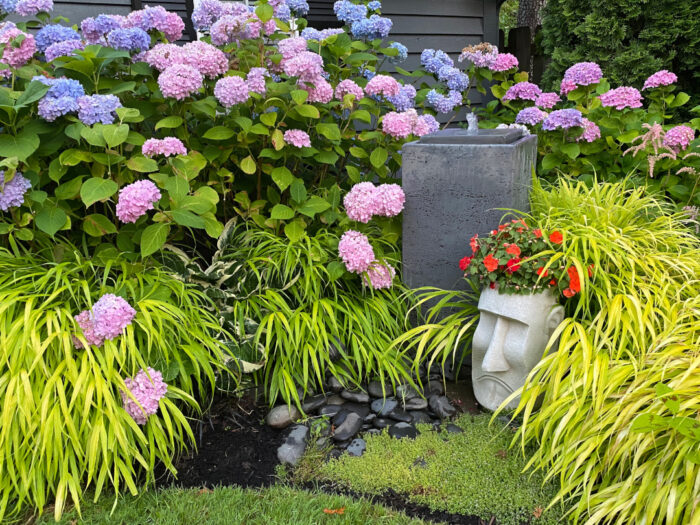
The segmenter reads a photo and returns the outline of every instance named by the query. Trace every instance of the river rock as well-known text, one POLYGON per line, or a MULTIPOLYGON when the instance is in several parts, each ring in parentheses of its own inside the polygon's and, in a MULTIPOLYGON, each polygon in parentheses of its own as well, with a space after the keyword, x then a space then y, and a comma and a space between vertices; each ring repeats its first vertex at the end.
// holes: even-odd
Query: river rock
POLYGON ((333 376, 332 376, 328 378, 327 384, 331 391, 335 392, 337 393, 342 391, 344 387, 343 386, 338 379, 333 376))
POLYGON ((361 428, 363 422, 361 417, 357 414, 353 412, 349 412, 340 426, 336 427, 333 437, 336 442, 340 442, 348 440, 355 436, 361 428))
POLYGON ((309 431, 308 427, 301 425, 296 425, 292 430, 282 445, 277 449, 277 456, 280 462, 294 466, 296 466, 303 455, 305 450, 309 431))
POLYGON ((428 401, 420 397, 415 397, 410 399, 406 402, 404 406, 405 410, 425 410, 428 406, 428 401))
POLYGON ((393 388, 391 384, 384 383, 384 391, 382 388, 382 384, 378 381, 371 381, 368 386, 368 391, 371 396, 375 398, 382 398, 390 396, 393 394, 393 388))
POLYGON ((455 434, 459 433, 463 433, 464 431, 462 428, 455 424, 451 423, 449 423, 446 427, 446 431, 449 433, 455 434))
POLYGON ((372 423, 377 416, 375 413, 371 413, 370 411, 363 419, 365 423, 372 423))
POLYGON ((327 397, 323 395, 319 395, 311 398, 307 400, 302 404, 302 408, 305 413, 309 413, 319 409, 325 405, 327 401, 327 397))
POLYGON ((427 391, 431 394, 441 395, 444 394, 444 386, 442 381, 434 380, 429 380, 427 391))
POLYGON ((371 407, 372 411, 376 413, 381 416, 386 416, 392 412, 398 405, 398 401, 392 398, 386 399, 378 399, 372 402, 371 407))
POLYGON ((348 454, 352 456, 356 456, 357 457, 362 456, 366 448, 366 444, 365 440, 360 438, 355 438, 346 449, 348 454))
POLYGON ((411 423, 413 420, 412 415, 402 409, 397 407, 389 414, 389 418, 400 422, 411 423))
POLYGON ((345 410, 357 413, 359 415, 363 418, 367 416, 370 412, 370 408, 368 404, 361 404, 353 402, 348 402, 341 406, 345 410))
POLYGON ((396 439, 409 438, 414 439, 417 437, 418 433, 417 429, 412 425, 408 423, 403 422, 399 422, 389 427, 388 431, 390 436, 396 439))
POLYGON ((370 401, 370 397, 367 393, 360 391, 355 391, 343 390, 340 395, 345 399, 357 403, 367 403, 370 401))
POLYGON ((343 408, 341 408, 341 409, 332 419, 333 424, 336 428, 341 425, 345 420, 348 414, 350 414, 350 411, 348 411, 343 408))
POLYGON ((327 399, 327 405, 342 405, 347 401, 340 396, 336 394, 331 396, 327 399))
POLYGON ((266 421, 268 425, 274 428, 282 429, 287 427, 292 423, 300 419, 301 415, 298 409, 292 405, 280 405, 275 407, 267 414, 266 421))
POLYGON ((429 399, 429 405, 432 410, 436 415, 442 419, 446 419, 456 414, 456 408, 451 405, 447 397, 443 396, 432 395, 429 399))
POLYGON ((403 384, 396 387, 396 397, 401 400, 406 401, 414 398, 420 395, 416 389, 410 385, 403 384))
POLYGON ((432 418, 424 411, 411 411, 409 412, 412 417, 412 421, 414 424, 423 423, 429 424, 433 422, 432 418))
POLYGON ((324 416, 332 417, 342 410, 342 407, 338 405, 329 405, 322 407, 319 412, 319 415, 324 416))
POLYGON ((373 424, 376 428, 381 429, 385 428, 393 424, 395 422, 387 418, 385 418, 377 417, 373 422, 373 424))

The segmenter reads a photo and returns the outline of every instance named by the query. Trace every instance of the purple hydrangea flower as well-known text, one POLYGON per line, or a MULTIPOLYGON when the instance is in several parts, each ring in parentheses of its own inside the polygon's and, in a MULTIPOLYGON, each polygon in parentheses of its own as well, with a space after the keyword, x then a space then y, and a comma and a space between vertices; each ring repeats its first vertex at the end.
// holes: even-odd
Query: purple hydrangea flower
POLYGON ((309 13, 309 5, 306 0, 286 0, 286 3, 289 8, 296 17, 302 17, 309 13))
POLYGON ((448 66, 443 66, 438 72, 438 79, 442 82, 446 83, 448 89, 458 91, 465 91, 469 86, 470 80, 467 74, 454 67, 448 66))
POLYGON ((232 106, 246 102, 249 98, 249 86, 243 78, 236 76, 227 76, 218 80, 214 89, 214 94, 217 99, 224 107, 228 108, 232 106))
MULTIPOLYGON (((104 338, 95 334, 91 311, 86 310, 74 317, 81 330, 83 336, 89 345, 93 345, 99 347, 104 343, 104 338)), ((77 337, 73 336, 73 340, 74 346, 78 349, 84 348, 83 344, 77 337)))
POLYGON ((125 17, 114 15, 101 14, 96 17, 85 18, 81 23, 81 31, 84 37, 89 44, 106 44, 106 35, 113 30, 121 28, 126 21, 125 17))
MULTIPOLYGON (((151 157, 158 155, 162 155, 166 157, 178 155, 187 155, 187 150, 183 143, 176 137, 166 137, 162 139, 151 138, 145 141, 142 147, 142 152, 144 156, 151 157)), ((155 201, 160 200, 160 195, 155 201)))
POLYGON ((266 93, 266 82, 265 78, 271 76, 266 68, 256 67, 255 68, 251 68, 246 77, 246 81, 249 91, 255 93, 263 95, 266 93))
POLYGON ((67 40, 80 40, 81 38, 79 34, 72 28, 56 24, 52 25, 46 25, 36 33, 35 38, 37 48, 43 53, 50 45, 67 40))
POLYGON ((334 7, 334 12, 339 20, 349 25, 366 18, 368 13, 367 6, 362 4, 354 4, 353 2, 346 0, 340 0, 335 2, 334 7))
POLYGON ((84 124, 90 126, 96 123, 108 124, 112 124, 116 117, 116 110, 122 106, 120 100, 114 95, 99 95, 83 96, 77 99, 78 109, 78 118, 84 124))
POLYGON ((16 13, 21 16, 33 16, 43 12, 50 13, 53 9, 53 0, 19 0, 15 8, 16 13))
POLYGON ((555 105, 561 101, 561 99, 557 93, 553 92, 545 92, 538 96, 535 102, 536 106, 546 109, 552 109, 555 105))
POLYGON ((17 0, 0 0, 0 13, 10 14, 14 13, 16 8, 17 0))
POLYGON ((121 28, 113 30, 107 35, 107 42, 109 46, 115 49, 129 51, 143 51, 149 49, 151 40, 147 32, 137 27, 131 27, 129 28, 121 28))
POLYGON ((177 100, 182 100, 198 91, 203 85, 203 75, 195 68, 185 64, 174 64, 163 71, 158 78, 158 84, 164 97, 174 98, 177 100))
POLYGON ((455 66, 453 61, 443 50, 425 49, 421 54, 421 64, 429 73, 437 74, 440 69, 445 66, 455 66))
POLYGON ((516 100, 516 99, 536 101, 537 99, 542 93, 541 89, 535 84, 528 82, 519 82, 509 88, 502 100, 505 101, 516 100))
POLYGON ((675 74, 667 70, 661 70, 649 76, 646 80, 643 87, 643 90, 657 88, 663 86, 667 86, 676 83, 678 79, 675 74))
POLYGON ((375 255, 372 247, 367 237, 363 234, 357 231, 349 230, 344 233, 341 238, 338 247, 339 255, 349 272, 360 274, 366 272, 375 259, 375 255))
POLYGON ((488 66, 491 71, 497 72, 501 72, 508 71, 512 69, 517 68, 519 64, 518 59, 513 55, 509 53, 499 53, 494 61, 488 66))
POLYGON ((302 31, 301 36, 304 39, 308 41, 311 40, 322 42, 323 41, 331 36, 340 34, 344 33, 344 30, 340 28, 330 28, 322 30, 318 30, 314 28, 307 27, 302 31))
POLYGON ((611 90, 599 96, 601 102, 603 107, 614 107, 618 110, 622 110, 626 108, 637 108, 642 107, 642 95, 636 88, 623 86, 611 90))
POLYGON ((172 42, 181 38, 185 27, 184 22, 177 13, 167 11, 163 6, 154 6, 131 12, 127 17, 126 23, 126 27, 137 27, 147 32, 153 30, 159 31, 163 33, 168 41, 172 42))
POLYGON ((695 131, 691 127, 684 125, 676 126, 668 130, 665 134, 663 140, 663 145, 677 153, 682 150, 686 149, 695 138, 695 131))
POLYGON ((426 102, 435 108, 436 112, 444 114, 449 113, 456 107, 462 105, 462 94, 457 91, 450 91, 447 96, 438 92, 435 90, 431 90, 426 96, 426 102))
POLYGON ((149 367, 145 371, 141 369, 133 379, 125 378, 124 381, 125 385, 132 397, 125 392, 121 392, 122 401, 126 412, 132 417, 137 424, 141 425, 145 425, 149 416, 156 414, 159 407, 159 401, 167 394, 167 385, 163 380, 161 373, 149 367))
POLYGON ((350 94, 355 96, 355 101, 358 101, 364 97, 364 91, 357 83, 350 79, 346 79, 338 83, 335 90, 335 96, 338 100, 342 101, 346 95, 350 94))
POLYGON ((218 0, 201 0, 194 9, 191 18, 195 29, 199 31, 209 31, 215 22, 225 16, 234 16, 248 14, 249 10, 245 4, 237 2, 222 2, 218 0))
POLYGON ((518 113, 516 117, 515 122, 519 124, 525 124, 533 126, 543 121, 548 114, 537 107, 529 107, 525 108, 518 113))
POLYGON ((482 43, 477 45, 469 46, 463 49, 459 57, 459 62, 463 62, 464 60, 468 60, 473 63, 475 67, 482 68, 490 68, 496 61, 498 57, 498 51, 497 47, 487 43, 482 43))
POLYGON ((414 134, 419 137, 425 135, 438 131, 440 127, 439 122, 435 118, 435 117, 429 114, 424 114, 419 116, 413 130, 414 134))
POLYGON ((31 187, 31 182, 23 176, 20 172, 16 172, 10 181, 5 182, 5 171, 0 170, 0 210, 7 212, 10 207, 16 207, 21 206, 24 202, 24 196, 31 187))
POLYGON ((356 38, 365 38, 370 40, 386 38, 390 33, 393 23, 391 19, 374 14, 368 18, 354 22, 351 26, 351 33, 356 38))
POLYGON ((286 130, 283 136, 285 142, 294 146, 298 148, 307 147, 311 147, 311 143, 309 135, 305 132, 301 130, 296 129, 286 130))
POLYGON ((399 93, 394 96, 389 96, 385 98, 395 106, 396 111, 401 112, 407 111, 415 106, 415 98, 417 93, 415 87, 409 84, 407 85, 401 86, 399 93))
POLYGON ((568 109, 556 110, 550 113, 544 120, 542 124, 542 129, 549 131, 552 131, 559 128, 564 129, 568 129, 574 127, 583 127, 583 118, 581 112, 575 109, 568 109))
MULTIPOLYGON (((155 203, 161 199, 161 194, 159 190, 153 182, 149 180, 139 180, 122 188, 119 193, 118 202, 116 208, 116 213, 119 220, 125 223, 134 223, 149 210, 153 209, 155 203)), ((144 149, 147 152, 151 146, 144 143, 144 149)))
POLYGON ((601 136, 600 128, 593 122, 586 118, 582 118, 582 123, 584 130, 582 134, 577 138, 577 141, 585 140, 585 141, 590 143, 600 138, 601 136))
POLYGON ((602 79, 602 71, 599 65, 593 62, 582 62, 573 65, 565 72, 560 91, 564 96, 575 89, 579 86, 584 86, 596 84, 602 79))
POLYGON ((105 294, 93 305, 92 312, 92 320, 94 332, 97 336, 107 340, 111 340, 122 334, 124 330, 132 321, 137 312, 131 307, 127 301, 120 297, 113 294, 105 294))
POLYGON ((79 109, 77 99, 69 96, 55 97, 48 97, 46 96, 38 102, 38 115, 45 120, 49 122, 53 122, 58 118, 65 115, 77 112, 79 109))
POLYGON ((86 94, 81 83, 77 80, 65 78, 49 78, 39 75, 32 78, 32 81, 38 81, 50 87, 44 97, 54 98, 67 97, 76 99, 86 94))
POLYGON ((49 62, 59 57, 74 55, 76 50, 82 50, 86 47, 82 40, 67 40, 55 43, 50 45, 45 51, 45 58, 49 62))

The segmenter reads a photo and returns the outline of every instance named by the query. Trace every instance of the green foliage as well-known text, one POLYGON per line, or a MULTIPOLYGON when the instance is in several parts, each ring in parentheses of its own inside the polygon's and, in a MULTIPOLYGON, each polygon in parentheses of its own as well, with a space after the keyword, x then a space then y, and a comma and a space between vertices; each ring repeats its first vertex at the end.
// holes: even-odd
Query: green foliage
POLYGON ((581 294, 567 305, 570 317, 561 324, 552 338, 559 337, 559 351, 548 353, 527 378, 516 414, 524 419, 516 439, 524 447, 535 447, 527 467, 546 472, 548 478, 558 478, 562 487, 555 500, 570 504, 572 520, 590 525, 602 523, 651 523, 684 524, 697 522, 698 443, 696 439, 700 357, 700 243, 683 224, 681 215, 669 213, 665 205, 639 189, 629 190, 622 184, 597 184, 592 186, 563 180, 558 187, 547 190, 537 183, 531 195, 533 219, 544 229, 558 229, 564 232, 563 252, 551 257, 576 267, 580 273, 593 264, 593 279, 582 282, 581 294), (645 427, 641 423, 672 417, 691 418, 695 423, 645 427), (669 405, 666 391, 657 392, 659 382, 676 392, 677 404, 669 405))
MULTIPOLYGON (((255 490, 232 487, 220 487, 213 490, 201 489, 171 489, 146 493, 138 497, 122 496, 112 510, 113 502, 105 498, 98 503, 84 506, 80 523, 87 525, 116 525, 131 524, 176 525, 205 522, 209 525, 227 525, 243 523, 251 525, 321 525, 325 524, 344 525, 364 525, 370 523, 380 523, 390 525, 423 525, 423 520, 409 518, 401 513, 372 504, 369 500, 299 490, 282 486, 274 486, 266 489, 255 490), (333 510, 344 509, 343 514, 325 514, 324 509, 333 510)), ((72 510, 59 522, 65 525, 75 524, 80 517, 72 510)), ((46 518, 40 518, 36 525, 48 525, 55 522, 46 518)))
POLYGON ((55 262, 31 256, 14 256, 5 252, 0 255, 0 397, 3 401, 0 416, 0 518, 10 516, 28 506, 39 509, 53 502, 55 517, 59 517, 70 499, 77 507, 86 488, 92 489, 97 499, 106 487, 118 492, 126 490, 136 495, 140 481, 153 481, 153 467, 157 462, 174 472, 172 457, 194 441, 186 413, 200 410, 194 395, 204 400, 212 391, 216 373, 224 370, 225 347, 215 339, 219 331, 218 322, 202 308, 207 301, 203 295, 157 269, 125 264, 100 267, 67 252, 63 261, 55 262), (106 341, 102 347, 75 348, 72 335, 82 336, 74 316, 91 306, 103 293, 115 293, 127 299, 137 312, 135 319, 117 339, 106 341), (149 366, 161 371, 168 386, 167 396, 161 400, 158 413, 140 427, 123 408, 120 393, 125 389, 124 380, 149 366))
MULTIPOLYGON (((499 13, 499 27, 507 37, 510 30, 515 28, 517 24, 517 15, 519 7, 519 0, 505 0, 501 5, 499 13)), ((505 44, 508 44, 507 40, 505 44)))
POLYGON ((566 68, 577 62, 592 61, 599 63, 613 84, 622 85, 639 85, 651 74, 661 69, 667 69, 679 75, 680 88, 697 98, 700 94, 700 21, 697 14, 700 9, 700 2, 693 0, 682 2, 670 0, 549 0, 543 11, 543 45, 547 56, 552 57, 543 80, 549 89, 558 89, 558 83, 566 68))
MULTIPOLYGON (((454 422, 464 429, 463 433, 434 432, 428 425, 418 425, 423 430, 415 440, 408 439, 396 440, 385 431, 380 435, 366 436, 367 448, 362 457, 343 456, 322 465, 315 475, 363 493, 379 494, 390 488, 402 494, 409 500, 436 510, 478 516, 486 522, 491 520, 504 525, 517 525, 528 522, 542 512, 557 491, 553 482, 544 483, 542 475, 527 476, 521 472, 526 461, 519 454, 506 451, 514 433, 510 428, 489 423, 489 416, 485 415, 464 415, 454 422)), ((560 509, 550 509, 532 523, 554 524, 562 514, 560 509)))

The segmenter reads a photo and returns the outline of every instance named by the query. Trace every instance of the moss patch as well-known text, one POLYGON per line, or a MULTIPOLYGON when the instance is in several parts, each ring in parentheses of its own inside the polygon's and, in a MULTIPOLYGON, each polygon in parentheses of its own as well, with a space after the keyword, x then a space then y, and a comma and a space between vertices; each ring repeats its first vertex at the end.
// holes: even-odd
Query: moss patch
POLYGON ((345 455, 321 465, 311 451, 306 465, 302 464, 298 472, 315 472, 316 477, 326 481, 333 481, 358 492, 378 494, 389 488, 406 495, 409 500, 433 509, 458 514, 474 515, 488 521, 494 517, 500 525, 519 525, 524 522, 539 524, 555 523, 562 515, 561 509, 556 508, 543 512, 556 493, 557 487, 552 483, 543 484, 543 477, 539 474, 521 474, 527 460, 514 449, 508 450, 514 432, 496 422, 492 426, 488 415, 464 415, 455 422, 465 432, 456 434, 430 431, 428 426, 419 426, 421 433, 415 440, 391 438, 386 431, 380 435, 366 437, 367 449, 361 458, 345 455))

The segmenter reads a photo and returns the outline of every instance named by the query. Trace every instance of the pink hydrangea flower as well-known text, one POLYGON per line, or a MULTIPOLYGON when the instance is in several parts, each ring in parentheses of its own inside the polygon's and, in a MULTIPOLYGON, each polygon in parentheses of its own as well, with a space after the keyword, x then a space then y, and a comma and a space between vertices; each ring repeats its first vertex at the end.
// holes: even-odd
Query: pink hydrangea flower
MULTIPOLYGON (((90 310, 84 310, 74 318, 82 331, 82 335, 89 345, 93 345, 98 347, 102 345, 104 341, 104 337, 99 336, 95 332, 90 310)), ((78 338, 73 335, 73 343, 76 348, 81 349, 85 346, 83 344, 78 338)))
POLYGON ((681 150, 685 150, 695 138, 695 132, 691 127, 684 125, 680 125, 670 129, 664 134, 663 145, 677 153, 681 150))
POLYGON ((582 123, 584 131, 577 139, 577 141, 585 140, 590 143, 593 142, 601 137, 601 132, 599 127, 593 122, 586 118, 582 118, 582 123))
POLYGON ((362 278, 364 286, 369 286, 374 289, 386 289, 391 288, 396 273, 394 268, 389 264, 385 262, 374 261, 370 266, 365 274, 363 274, 362 278))
POLYGON ((502 100, 507 101, 519 99, 535 101, 542 93, 541 89, 535 84, 528 82, 519 82, 509 88, 504 96, 502 100))
POLYGON ((143 58, 150 66, 162 72, 167 68, 175 64, 180 64, 184 63, 184 52, 183 47, 170 43, 158 43, 151 49, 146 52, 143 58))
POLYGON ((177 100, 182 100, 198 91, 203 85, 203 79, 202 75, 198 70, 191 66, 183 64, 174 64, 163 71, 158 78, 158 84, 162 93, 166 97, 174 98, 177 100))
POLYGON ((295 129, 285 131, 283 136, 286 143, 290 144, 298 148, 307 147, 311 147, 311 143, 309 135, 305 132, 301 130, 295 129))
POLYGON ((611 90, 603 94, 599 97, 603 106, 608 107, 615 107, 615 109, 620 110, 627 108, 637 108, 642 107, 642 95, 636 88, 623 86, 611 90))
POLYGON ((661 70, 649 76, 646 80, 643 87, 643 90, 657 88, 663 86, 667 86, 676 83, 678 79, 677 75, 667 70, 661 70))
POLYGON ((401 187, 397 184, 382 184, 377 188, 375 196, 375 215, 387 217, 392 217, 396 216, 403 211, 405 202, 405 194, 401 187))
POLYGON ((167 137, 163 139, 157 139, 153 138, 146 140, 142 146, 142 152, 144 156, 151 157, 158 155, 163 155, 166 157, 178 155, 187 155, 187 150, 183 143, 176 137, 167 137))
POLYGON ((565 95, 577 88, 575 87, 596 84, 602 79, 602 71, 599 65, 593 62, 580 62, 567 69, 564 75, 561 86, 561 93, 565 95))
POLYGON ((377 206, 376 202, 377 198, 377 189, 373 183, 369 182, 362 182, 354 185, 344 198, 343 202, 347 215, 351 220, 367 224, 376 212, 377 206))
POLYGON ((282 69, 285 74, 291 77, 296 77, 303 82, 315 83, 317 79, 321 78, 324 72, 323 67, 323 60, 321 56, 315 53, 307 51, 304 51, 288 59, 283 59, 281 63, 282 69))
POLYGON ((120 297, 113 294, 104 294, 93 306, 91 315, 94 334, 106 340, 111 340, 121 335, 126 327, 131 324, 136 314, 136 312, 127 301, 120 297))
POLYGON ((259 18, 253 13, 247 13, 238 15, 226 15, 222 17, 213 24, 210 29, 210 35, 212 43, 218 46, 241 41, 260 37, 263 30, 263 25, 259 18))
POLYGON ((552 109, 555 105, 561 101, 560 97, 557 93, 553 92, 545 92, 538 96, 535 102, 535 105, 540 108, 547 109, 552 109))
POLYGON ((488 66, 491 71, 500 72, 508 71, 514 68, 518 67, 519 63, 517 58, 513 55, 509 53, 499 53, 496 57, 494 61, 488 66))
POLYGON ((52 11, 54 6, 53 4, 53 0, 19 0, 16 5, 15 10, 16 14, 27 17, 36 15, 42 12, 48 13, 52 11))
POLYGON ((1 62, 13 68, 18 68, 29 62, 37 50, 34 36, 24 32, 15 27, 9 27, 0 32, 0 44, 4 45, 1 62), (22 42, 16 47, 14 43, 18 37, 23 37, 22 42))
POLYGON ((382 131, 386 134, 397 139, 404 139, 410 136, 413 132, 415 123, 417 116, 415 110, 410 110, 401 113, 393 112, 389 112, 383 117, 382 124, 382 131))
POLYGON ((374 251, 367 237, 363 234, 357 231, 349 230, 344 233, 341 238, 338 247, 339 254, 349 272, 361 274, 367 271, 372 263, 375 259, 374 251))
POLYGON ((125 378, 124 382, 133 399, 127 393, 122 391, 121 395, 125 411, 132 417, 137 424, 141 425, 145 425, 149 416, 156 414, 159 407, 159 401, 167 394, 167 385, 164 381, 160 372, 149 367, 145 370, 140 370, 133 379, 125 378))
POLYGON ((386 97, 399 95, 401 86, 393 77, 387 75, 383 75, 375 75, 367 84, 365 88, 365 93, 370 96, 375 96, 382 95, 386 97))
POLYGON ((148 211, 154 208, 154 204, 161 198, 161 194, 159 190, 153 182, 149 180, 140 180, 122 188, 119 193, 118 202, 116 208, 117 217, 124 223, 133 223, 148 211))
POLYGON ((251 69, 246 76, 246 82, 248 86, 248 90, 251 92, 263 95, 266 93, 266 82, 265 77, 269 77, 269 73, 266 68, 256 67, 251 69))
POLYGON ((310 103, 327 103, 331 101, 333 97, 333 88, 323 77, 319 77, 311 84, 307 83, 303 83, 299 86, 308 91, 309 95, 307 101, 310 103))
POLYGON ((347 79, 340 82, 336 87, 335 92, 335 96, 337 100, 343 101, 345 95, 351 94, 355 96, 355 101, 358 101, 364 97, 364 93, 363 89, 352 80, 347 79))
POLYGON ((419 116, 414 126, 413 134, 419 137, 428 134, 438 131, 440 126, 438 121, 434 116, 427 114, 419 116))
POLYGON ((182 46, 182 63, 195 68, 204 76, 208 78, 214 78, 224 74, 228 71, 229 65, 228 58, 224 52, 210 44, 200 40, 195 40, 182 46))
POLYGON ((224 107, 229 108, 237 104, 246 102, 250 98, 248 85, 243 78, 236 76, 227 76, 218 80, 214 89, 214 94, 217 99, 224 107))
POLYGON ((307 41, 301 37, 291 37, 278 42, 277 46, 278 50, 284 59, 288 60, 298 55, 303 52, 307 51, 307 41))

